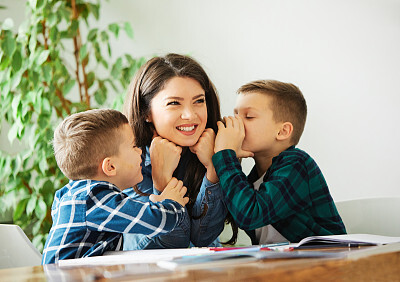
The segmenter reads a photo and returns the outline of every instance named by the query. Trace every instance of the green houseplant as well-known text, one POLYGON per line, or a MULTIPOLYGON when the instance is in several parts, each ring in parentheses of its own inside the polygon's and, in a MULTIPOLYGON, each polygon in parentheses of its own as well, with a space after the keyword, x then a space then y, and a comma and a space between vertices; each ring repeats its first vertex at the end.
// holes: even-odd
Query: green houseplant
POLYGON ((21 149, 18 153, 11 154, 5 151, 0 151, 0 214, 13 208, 13 221, 22 227, 39 250, 43 249, 44 243, 51 225, 51 215, 50 211, 55 191, 60 188, 68 181, 57 167, 53 154, 51 142, 55 126, 66 116, 79 111, 100 107, 110 107, 119 108, 130 79, 145 60, 125 54, 113 59, 110 41, 119 37, 122 30, 131 38, 133 34, 130 23, 112 23, 103 29, 92 26, 99 21, 100 1, 66 0, 31 0, 26 2, 28 19, 14 33, 13 20, 7 19, 1 23, 0 36, 0 102, 1 130, 8 129, 7 135, 10 143, 19 142, 21 149))

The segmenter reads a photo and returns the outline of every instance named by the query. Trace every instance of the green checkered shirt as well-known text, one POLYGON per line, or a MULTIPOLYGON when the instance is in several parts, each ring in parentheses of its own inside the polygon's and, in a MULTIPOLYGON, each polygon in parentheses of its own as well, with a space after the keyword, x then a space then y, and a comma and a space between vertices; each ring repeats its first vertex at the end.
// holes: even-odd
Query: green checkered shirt
POLYGON ((258 178, 255 166, 247 178, 243 172, 234 150, 224 150, 216 153, 212 159, 218 176, 220 180, 220 185, 224 195, 226 205, 239 227, 245 230, 253 230, 270 224, 291 242, 297 242, 306 237, 316 235, 345 234, 346 230, 334 203, 322 173, 315 161, 305 152, 292 146, 273 159, 272 164, 265 175, 258 191, 254 190, 253 184, 258 178))

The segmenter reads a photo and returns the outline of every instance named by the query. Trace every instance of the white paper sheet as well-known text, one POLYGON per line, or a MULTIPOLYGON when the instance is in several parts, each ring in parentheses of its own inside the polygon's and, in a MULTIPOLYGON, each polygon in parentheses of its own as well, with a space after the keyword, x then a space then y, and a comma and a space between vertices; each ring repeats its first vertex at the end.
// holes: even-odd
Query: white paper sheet
POLYGON ((105 265, 126 264, 155 263, 161 260, 167 260, 183 256, 192 255, 207 254, 213 252, 207 248, 188 248, 186 249, 163 249, 145 250, 129 251, 107 252, 102 256, 88 257, 84 258, 74 259, 60 260, 58 264, 61 266, 92 265, 105 265))

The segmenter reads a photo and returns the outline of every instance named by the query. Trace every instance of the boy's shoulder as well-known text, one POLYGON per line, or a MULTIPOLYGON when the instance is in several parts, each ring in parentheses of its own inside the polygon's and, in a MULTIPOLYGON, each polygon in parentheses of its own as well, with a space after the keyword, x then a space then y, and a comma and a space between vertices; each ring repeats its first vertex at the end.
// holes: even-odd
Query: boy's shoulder
POLYGON ((285 159, 292 160, 305 161, 312 160, 312 157, 306 152, 305 151, 294 146, 292 146, 287 149, 281 152, 277 157, 279 159, 285 159))
POLYGON ((316 168, 318 168, 318 164, 316 162, 308 153, 301 149, 294 147, 296 146, 292 146, 282 152, 277 156, 273 158, 273 163, 272 165, 276 168, 278 168, 282 166, 292 165, 304 167, 308 170, 312 170, 316 168))
POLYGON ((71 180, 63 187, 56 192, 56 196, 59 200, 72 198, 79 199, 86 198, 91 194, 106 190, 112 190, 119 191, 119 189, 114 185, 108 182, 87 179, 83 180, 71 180))

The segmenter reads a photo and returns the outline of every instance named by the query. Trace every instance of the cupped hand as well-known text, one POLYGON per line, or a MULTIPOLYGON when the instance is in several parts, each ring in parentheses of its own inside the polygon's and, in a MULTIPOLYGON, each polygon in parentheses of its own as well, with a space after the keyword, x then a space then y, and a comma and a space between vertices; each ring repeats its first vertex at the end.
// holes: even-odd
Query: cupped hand
POLYGON ((234 150, 238 158, 242 158, 253 157, 254 155, 253 153, 248 151, 242 150, 242 144, 245 137, 245 130, 244 126, 243 121, 238 115, 232 116, 224 117, 225 125, 222 121, 217 121, 218 131, 217 135, 215 139, 215 148, 214 146, 215 153, 225 149, 229 149, 234 150))

